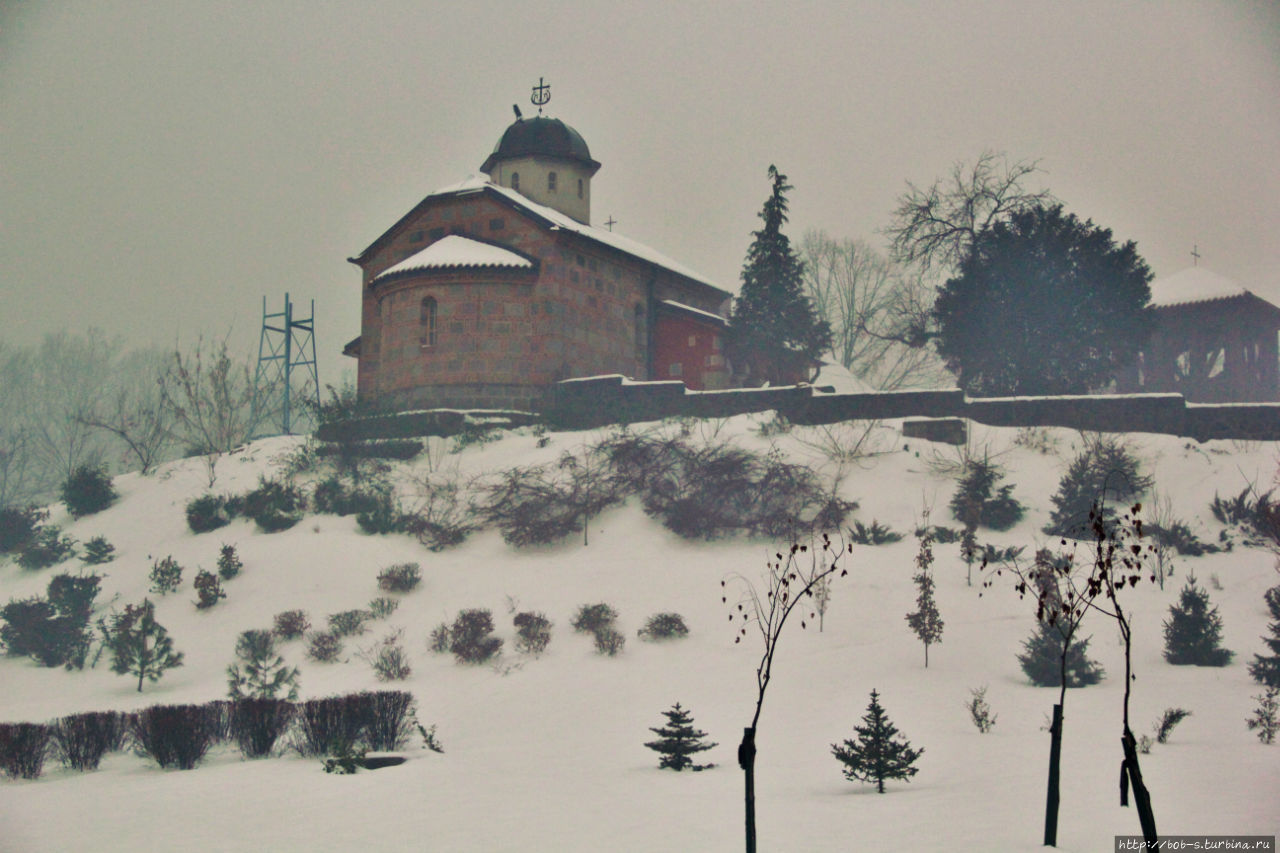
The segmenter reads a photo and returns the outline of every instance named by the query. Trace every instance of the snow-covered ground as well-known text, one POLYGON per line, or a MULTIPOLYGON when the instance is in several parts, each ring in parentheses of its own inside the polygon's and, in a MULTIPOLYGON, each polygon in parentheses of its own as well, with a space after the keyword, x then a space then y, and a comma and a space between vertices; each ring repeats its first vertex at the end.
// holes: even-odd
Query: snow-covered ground
MULTIPOLYGON (((303 697, 400 686, 416 694, 420 721, 436 727, 444 755, 411 746, 405 765, 351 776, 326 775, 317 760, 290 756, 246 762, 233 747, 219 747, 194 771, 163 770, 134 754, 111 754, 96 773, 67 772, 51 760, 39 781, 0 781, 0 851, 129 850, 729 851, 742 849, 743 781, 734 750, 754 707, 758 636, 735 646, 719 583, 736 575, 758 581, 778 543, 738 540, 704 543, 680 540, 630 503, 592 520, 588 547, 575 537, 556 547, 514 550, 491 530, 435 555, 407 536, 364 536, 352 517, 310 515, 290 531, 265 535, 245 521, 198 536, 185 526, 184 504, 206 489, 201 460, 185 460, 149 477, 119 477, 120 501, 103 513, 73 521, 57 506, 51 519, 80 541, 102 534, 117 546, 118 558, 106 566, 100 605, 141 601, 153 559, 172 554, 187 570, 181 592, 152 600, 187 662, 144 690, 105 667, 68 672, 0 658, 0 721, 44 721, 67 713, 222 699, 237 633, 270 626, 274 613, 302 607, 314 622, 377 597, 376 574, 394 562, 419 561, 425 579, 389 619, 348 644, 344 662, 326 665, 305 660, 301 641, 284 645, 290 662, 300 666, 303 697), (430 628, 468 607, 490 608, 507 644, 498 666, 466 667, 426 649, 430 628), (719 766, 702 774, 661 771, 644 742, 677 700, 720 746, 700 757, 719 766), (568 622, 579 605, 601 600, 617 608, 628 643, 617 658, 602 657, 568 622), (383 685, 353 652, 402 626, 414 671, 403 683, 383 685), (246 567, 214 609, 199 612, 189 583, 198 566, 213 570, 222 543, 235 543, 246 567), (546 612, 556 625, 547 654, 528 660, 513 652, 509 605, 546 612), (679 611, 692 630, 685 640, 647 644, 634 634, 649 614, 679 611)), ((984 593, 967 583, 957 544, 935 546, 937 597, 946 632, 924 668, 923 650, 903 619, 915 606, 912 536, 893 545, 854 547, 850 575, 836 583, 823 632, 789 624, 760 722, 755 786, 761 850, 1039 850, 1049 741, 1044 726, 1058 691, 1030 686, 1014 656, 1033 627, 1034 606, 1002 582, 984 593), (851 736, 875 687, 890 718, 924 755, 911 782, 889 782, 887 794, 844 780, 829 745, 851 736), (970 688, 983 686, 999 720, 991 734, 979 734, 964 707, 970 688)), ((1237 547, 1233 552, 1178 560, 1171 582, 1127 591, 1135 616, 1133 720, 1140 734, 1170 705, 1193 713, 1142 761, 1161 834, 1275 834, 1280 826, 1280 745, 1266 747, 1243 725, 1260 690, 1245 670, 1267 627, 1262 592, 1280 581, 1272 553, 1237 547), (1161 622, 1190 570, 1206 584, 1225 621, 1224 643, 1237 658, 1226 668, 1173 667, 1163 662, 1161 622)), ((1112 849, 1113 835, 1139 833, 1137 813, 1118 804, 1123 658, 1113 624, 1094 615, 1083 626, 1108 677, 1098 686, 1069 691, 1066 706, 1059 847, 1080 853, 1112 849)), ((1209 443, 1138 434, 1130 439, 1178 516, 1209 541, 1221 530, 1207 509, 1215 492, 1233 496, 1250 481, 1269 489, 1278 464, 1275 444, 1209 443)), ((933 522, 955 526, 946 509, 955 481, 937 471, 956 451, 899 436, 891 421, 878 443, 884 454, 847 466, 841 492, 862 505, 853 518, 909 533, 931 505, 933 522)), ((1081 439, 1070 431, 1050 431, 1058 450, 1047 454, 1013 444, 1016 431, 977 428, 973 440, 997 456, 1029 513, 1014 530, 979 539, 1035 550, 1062 469, 1081 439)), ((490 445, 432 457, 466 474, 552 460, 603 433, 557 433, 545 448, 524 430, 490 445)), ((694 440, 714 434, 762 450, 773 440, 789 456, 837 473, 818 448, 827 431, 801 428, 769 440, 754 432, 763 416, 693 426, 694 440)), ((251 489, 298 441, 273 438, 220 461, 216 491, 251 489)), ((40 595, 53 573, 79 565, 29 573, 11 562, 0 564, 0 598, 40 595)))

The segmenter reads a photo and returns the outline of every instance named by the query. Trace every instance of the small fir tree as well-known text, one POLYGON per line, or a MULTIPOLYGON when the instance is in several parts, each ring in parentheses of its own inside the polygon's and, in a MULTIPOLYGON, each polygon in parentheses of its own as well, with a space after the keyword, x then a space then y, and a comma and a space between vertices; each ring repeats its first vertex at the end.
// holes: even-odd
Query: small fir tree
POLYGON ((1254 712, 1254 716, 1247 719, 1246 724, 1249 730, 1257 730, 1257 736, 1262 743, 1270 745, 1274 742, 1277 733, 1280 729, 1280 700, 1276 697, 1280 696, 1280 688, 1269 687, 1264 694, 1253 696, 1259 703, 1254 712))
POLYGON ((297 699, 299 671, 296 667, 287 667, 282 656, 277 653, 274 636, 270 630, 249 630, 241 633, 237 640, 235 652, 238 661, 227 667, 229 691, 229 698, 236 700, 248 698, 259 699, 285 698, 291 701, 297 699))
MULTIPOLYGON (((1034 685, 1042 687, 1061 687, 1063 682, 1063 655, 1064 637, 1059 627, 1042 621, 1037 623, 1037 633, 1023 642, 1024 652, 1017 656, 1023 670, 1034 685)), ((1074 640, 1066 650, 1065 679, 1067 687, 1080 687, 1098 683, 1105 673, 1098 663, 1088 658, 1087 651, 1090 637, 1079 640, 1074 640)))
POLYGON ((198 596, 196 606, 200 609, 207 609, 215 605, 220 600, 226 598, 226 594, 223 590, 218 576, 205 570, 199 570, 193 582, 193 586, 198 596))
POLYGON ((83 553, 81 557, 84 562, 91 565, 103 564, 112 561, 115 557, 115 547, 103 536, 97 536, 90 539, 85 543, 83 553))
POLYGON ((217 568, 219 576, 224 580, 230 580, 237 576, 243 568, 243 564, 237 553, 235 546, 231 544, 222 544, 220 550, 220 554, 217 561, 217 568))
POLYGON ((988 733, 995 725, 998 715, 993 713, 991 708, 985 697, 987 689, 985 685, 983 687, 970 689, 971 698, 966 706, 970 713, 972 721, 981 733, 988 733))
POLYGON ((1264 599, 1273 621, 1269 624, 1268 629, 1271 633, 1270 637, 1262 637, 1263 641, 1272 652, 1269 656, 1254 654, 1254 660, 1248 664, 1248 671, 1255 681, 1269 688, 1280 688, 1280 586, 1269 588, 1264 594, 1264 599))
POLYGON ((919 771, 914 765, 924 749, 913 749, 905 738, 899 738, 897 729, 887 717, 878 701, 878 692, 873 689, 869 706, 861 726, 855 726, 856 738, 832 745, 832 754, 844 765, 843 774, 851 781, 875 782, 879 793, 885 793, 884 783, 885 779, 902 779, 907 781, 919 771))
POLYGON ((101 623, 104 646, 113 656, 112 670, 118 674, 138 675, 137 691, 141 693, 144 680, 157 681, 166 670, 183 665, 183 653, 173 651, 173 643, 166 629, 155 620, 154 605, 147 599, 140 605, 127 605, 124 611, 113 616, 109 624, 101 623))
POLYGON ((804 290, 804 265, 781 228, 787 221, 788 202, 785 194, 793 188, 772 164, 767 171, 772 190, 759 215, 765 226, 754 233, 742 273, 742 286, 734 304, 729 330, 731 347, 740 362, 752 366, 752 384, 782 381, 799 364, 804 364, 828 351, 831 344, 830 324, 818 317, 804 290))
POLYGON ((932 546, 933 536, 925 518, 925 524, 919 533, 919 549, 916 559, 917 573, 912 577, 918 588, 917 603, 917 610, 905 616, 910 627, 924 645, 925 659, 925 667, 928 668, 928 651, 931 644, 940 642, 944 625, 936 606, 934 598, 934 582, 929 572, 933 559, 932 546))
POLYGON ((649 728, 661 738, 644 745, 661 754, 659 767, 679 771, 688 768, 698 771, 710 768, 714 764, 694 765, 689 756, 707 750, 719 745, 715 743, 705 743, 701 740, 707 736, 706 732, 698 730, 693 726, 691 713, 676 703, 670 710, 662 712, 667 719, 666 726, 649 728))
POLYGON ((1170 606, 1170 618, 1163 623, 1165 642, 1164 657, 1168 663, 1178 665, 1226 666, 1234 656, 1233 652, 1220 647, 1222 623, 1217 607, 1210 607, 1208 592, 1197 586, 1195 576, 1191 575, 1181 591, 1179 603, 1170 606))
POLYGON ((151 584, 150 591, 163 595, 176 590, 181 586, 183 568, 171 555, 154 562, 149 577, 151 584))

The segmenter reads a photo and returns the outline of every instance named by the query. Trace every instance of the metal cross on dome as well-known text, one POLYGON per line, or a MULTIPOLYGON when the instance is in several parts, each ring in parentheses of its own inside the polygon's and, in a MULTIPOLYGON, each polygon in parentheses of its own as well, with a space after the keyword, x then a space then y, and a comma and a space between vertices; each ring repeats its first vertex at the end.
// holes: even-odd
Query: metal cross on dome
POLYGON ((538 107, 540 116, 542 113, 542 108, 550 99, 550 87, 540 76, 539 84, 532 89, 531 102, 538 107))

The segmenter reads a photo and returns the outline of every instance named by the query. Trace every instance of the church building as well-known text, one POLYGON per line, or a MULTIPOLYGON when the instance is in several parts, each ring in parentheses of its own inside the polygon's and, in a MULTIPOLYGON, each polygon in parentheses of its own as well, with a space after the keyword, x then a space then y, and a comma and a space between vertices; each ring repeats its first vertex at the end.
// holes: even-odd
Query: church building
POLYGON ((1191 403, 1280 402, 1280 307, 1202 266, 1194 266, 1151 283, 1151 306, 1155 309, 1156 327, 1137 363, 1119 376, 1116 389, 1122 392, 1179 392, 1191 403))
MULTIPOLYGON (((563 379, 617 373, 638 380, 679 380, 692 390, 727 388, 731 374, 722 349, 730 293, 656 251, 591 222, 591 181, 602 165, 593 159, 583 136, 561 120, 542 116, 524 118, 516 107, 516 120, 503 133, 477 175, 428 195, 351 261, 361 269, 362 334, 343 349, 358 360, 359 399, 396 408, 536 409, 547 387, 563 379)), ((546 87, 535 87, 534 102, 540 109, 548 97, 546 87)))

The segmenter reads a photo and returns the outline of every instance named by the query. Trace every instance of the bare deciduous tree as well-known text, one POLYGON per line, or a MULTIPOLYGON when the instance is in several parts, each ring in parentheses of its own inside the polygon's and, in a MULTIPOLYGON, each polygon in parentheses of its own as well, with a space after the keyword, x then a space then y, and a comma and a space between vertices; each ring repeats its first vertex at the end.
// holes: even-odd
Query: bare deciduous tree
POLYGON ((970 167, 962 161, 954 162, 950 175, 923 189, 908 181, 906 191, 900 196, 890 224, 883 232, 891 241, 893 258, 899 262, 918 264, 923 271, 936 267, 954 271, 968 252, 977 235, 985 228, 1020 211, 1055 204, 1057 200, 1048 190, 1032 191, 1023 184, 1031 175, 1042 171, 1038 161, 1019 160, 1011 163, 1006 154, 988 149, 983 151, 970 167))
POLYGON ((80 417, 85 424, 114 436, 123 444, 126 463, 132 458, 143 475, 149 474, 161 460, 173 437, 172 418, 162 398, 161 381, 164 374, 164 355, 154 351, 135 351, 126 355, 118 364, 116 383, 94 407, 80 417))
POLYGON ((176 348, 160 382, 161 403, 174 425, 177 439, 205 456, 210 487, 216 480, 216 463, 219 456, 233 450, 250 439, 262 412, 255 412, 253 375, 247 362, 239 364, 232 361, 225 337, 216 348, 207 349, 202 337, 191 352, 184 354, 176 348))
POLYGON ((40 468, 56 483, 66 480, 79 466, 99 464, 106 452, 105 444, 95 430, 84 423, 83 418, 97 403, 111 383, 113 366, 121 348, 119 339, 107 339, 98 329, 91 329, 83 336, 72 335, 64 331, 46 335, 33 354, 31 377, 32 388, 27 409, 28 426, 40 468))
POLYGON ((850 239, 837 240, 821 231, 808 231, 801 242, 805 287, 817 310, 833 329, 833 357, 859 378, 879 391, 934 384, 946 374, 941 362, 931 350, 923 346, 928 315, 932 302, 932 289, 920 273, 895 264, 863 241, 850 239))
MULTIPOLYGON (((793 544, 786 555, 779 553, 767 565, 766 585, 763 592, 742 575, 734 578, 744 589, 730 614, 730 620, 742 623, 735 644, 748 635, 748 628, 754 624, 763 642, 763 651, 757 670, 757 701, 751 725, 745 728, 743 738, 738 748, 738 761, 745 774, 745 833, 747 853, 756 853, 756 838, 754 797, 754 768, 756 752, 756 733, 766 692, 772 678, 775 655, 785 624, 796 607, 802 605, 810 620, 816 617, 816 610, 810 610, 817 588, 838 572, 841 577, 848 573, 840 564, 852 550, 852 545, 836 544, 824 533, 820 547, 793 544)), ((727 592, 721 602, 729 604, 727 592)), ((807 627, 807 620, 802 617, 802 628, 807 627)))

